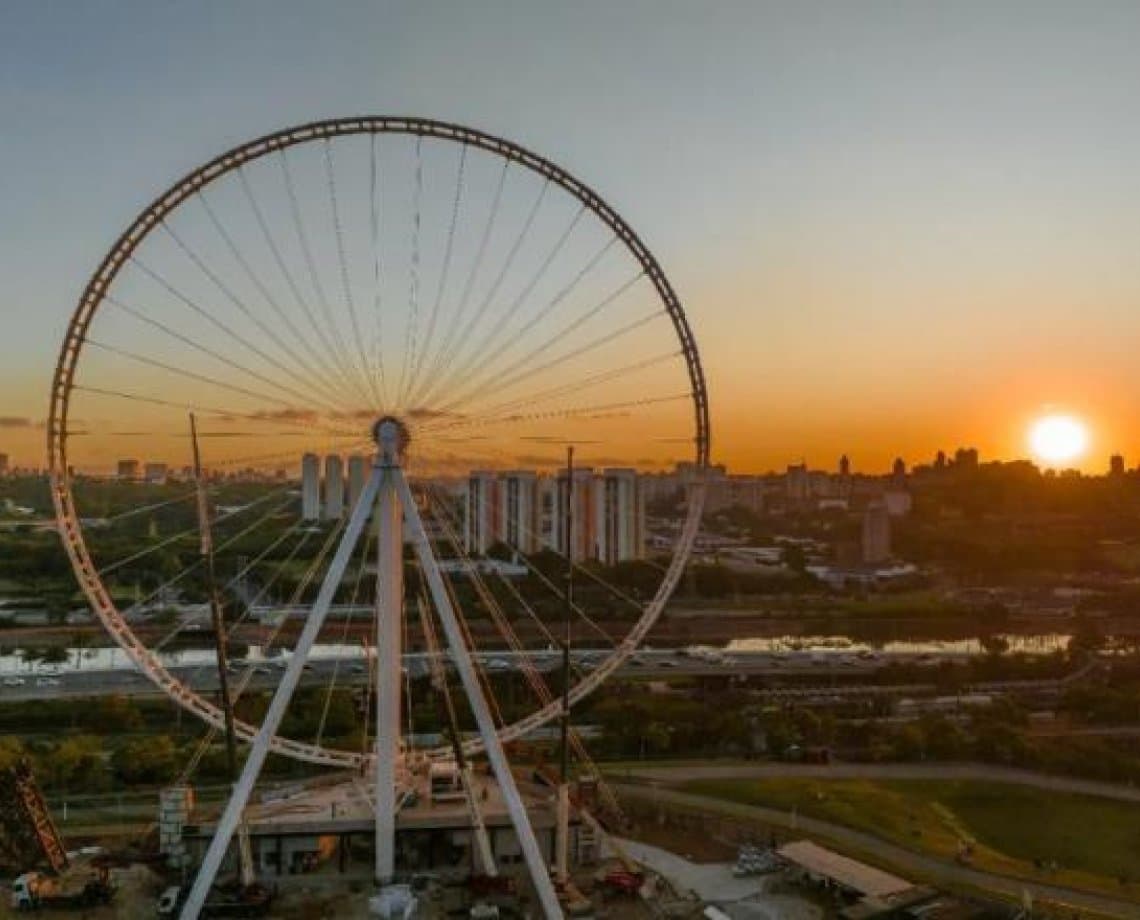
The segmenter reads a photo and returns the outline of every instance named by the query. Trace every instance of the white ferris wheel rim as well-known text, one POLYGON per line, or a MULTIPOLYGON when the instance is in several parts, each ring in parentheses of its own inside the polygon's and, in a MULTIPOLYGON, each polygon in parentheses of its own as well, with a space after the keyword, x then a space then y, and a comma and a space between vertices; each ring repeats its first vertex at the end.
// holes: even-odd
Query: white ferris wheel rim
MULTIPOLYGON (((704 501, 703 471, 708 467, 710 446, 708 395, 696 342, 680 302, 656 259, 628 224, 597 193, 557 165, 511 141, 456 124, 416 117, 363 116, 318 121, 276 132, 235 147, 184 176, 144 209, 115 243, 89 281, 68 324, 53 377, 46 437, 53 499, 60 536, 83 594, 105 629, 134 665, 174 702, 215 729, 224 729, 223 710, 174 676, 148 646, 137 637, 104 584, 89 551, 72 491, 68 453, 68 419, 73 385, 89 327, 117 275, 146 237, 188 198, 228 173, 264 156, 312 141, 355 135, 384 134, 434 138, 475 147, 527 168, 572 195, 614 233, 650 279, 674 327, 688 372, 694 412, 694 463, 698 474, 687 500, 687 515, 668 566, 654 596, 628 632, 608 656, 570 688, 570 703, 575 704, 593 692, 623 665, 653 627, 683 575, 699 528, 704 501)), ((373 759, 370 755, 277 736, 271 742, 271 751, 306 763, 359 770, 373 759)), ((557 698, 528 715, 499 728, 502 742, 514 741, 552 721, 561 711, 561 700, 557 698)), ((235 719, 236 736, 249 743, 258 731, 257 725, 235 719)), ((482 747, 477 738, 466 745, 472 752, 482 747)))

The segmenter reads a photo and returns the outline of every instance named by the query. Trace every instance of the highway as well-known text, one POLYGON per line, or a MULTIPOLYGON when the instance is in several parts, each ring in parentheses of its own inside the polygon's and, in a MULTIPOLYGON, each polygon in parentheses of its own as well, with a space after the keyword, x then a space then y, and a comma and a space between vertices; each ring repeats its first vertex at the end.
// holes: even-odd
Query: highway
MULTIPOLYGON (((768 687, 770 694, 796 698, 919 693, 930 691, 932 684, 877 686, 873 684, 832 686, 831 681, 842 678, 871 677, 888 662, 936 665, 940 656, 899 653, 890 655, 808 651, 723 653, 695 650, 640 649, 626 662, 621 671, 627 677, 660 678, 690 676, 761 676, 774 678, 815 676, 827 682, 821 685, 768 687)), ((64 667, 28 662, 0 672, 0 703, 41 699, 84 698, 104 695, 153 696, 162 692, 140 673, 126 666, 107 668, 64 667)), ((326 686, 335 678, 338 686, 361 686, 367 683, 367 661, 361 651, 350 657, 314 657, 306 667, 301 686, 326 686)), ((255 690, 273 690, 288 660, 284 654, 275 658, 231 661, 231 672, 237 675, 250 670, 250 687, 255 690)), ((217 675, 212 663, 202 663, 202 654, 194 664, 167 663, 168 670, 197 691, 208 694, 217 690, 217 675)), ((477 657, 488 674, 520 670, 523 653, 504 650, 478 653, 477 657)), ((577 649, 572 654, 577 669, 592 670, 609 654, 609 649, 577 649)), ((551 672, 560 668, 560 653, 549 650, 532 650, 525 653, 540 671, 551 672)), ((404 655, 404 666, 412 678, 426 676, 430 668, 427 653, 411 653, 404 655)), ((984 690, 997 691, 1021 688, 1018 682, 985 686, 984 690)), ((1064 681, 1034 681, 1032 689, 1055 687, 1064 681)))

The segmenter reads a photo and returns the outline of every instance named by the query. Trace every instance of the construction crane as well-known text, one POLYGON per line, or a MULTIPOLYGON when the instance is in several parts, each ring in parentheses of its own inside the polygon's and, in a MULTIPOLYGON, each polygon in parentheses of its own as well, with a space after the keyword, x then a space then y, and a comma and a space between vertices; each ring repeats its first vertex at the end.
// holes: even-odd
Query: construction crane
POLYGON ((54 872, 61 873, 69 867, 67 852, 34 776, 30 763, 27 758, 20 758, 14 765, 0 772, 0 830, 5 848, 13 859, 22 864, 35 864, 42 857, 54 872))

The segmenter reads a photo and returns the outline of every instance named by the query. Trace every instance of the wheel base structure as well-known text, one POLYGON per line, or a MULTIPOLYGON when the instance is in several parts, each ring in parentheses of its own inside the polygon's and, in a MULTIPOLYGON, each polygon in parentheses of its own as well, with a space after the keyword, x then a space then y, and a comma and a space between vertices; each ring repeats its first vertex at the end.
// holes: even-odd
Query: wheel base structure
MULTIPOLYGON (((182 920, 195 920, 199 916, 252 792, 274 738, 320 631, 348 563, 382 489, 391 492, 393 504, 406 523, 489 760, 504 799, 545 918, 552 920, 563 916, 554 885, 540 849, 481 686, 458 619, 413 496, 398 461, 382 442, 381 450, 352 514, 303 630, 251 748, 240 777, 222 815, 181 914, 182 920)), ((385 884, 370 902, 394 910, 398 904, 413 908, 414 902, 401 901, 403 886, 385 884)), ((380 814, 382 800, 378 797, 377 830, 394 831, 396 813, 380 814)), ((394 555, 402 571, 402 555, 394 555)), ((376 843, 379 856, 382 842, 378 837, 376 843)), ((398 576, 387 573, 390 584, 398 576)), ((384 916, 408 916, 389 913, 384 916)))

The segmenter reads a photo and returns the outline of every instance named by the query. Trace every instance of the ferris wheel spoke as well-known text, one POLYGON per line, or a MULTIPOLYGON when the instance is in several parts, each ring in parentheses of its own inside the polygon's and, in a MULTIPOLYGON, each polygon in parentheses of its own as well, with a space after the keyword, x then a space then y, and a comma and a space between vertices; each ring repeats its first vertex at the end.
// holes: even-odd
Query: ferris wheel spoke
POLYGON ((421 423, 415 430, 423 433, 437 435, 452 430, 468 428, 482 424, 484 419, 494 421, 500 419, 511 420, 520 410, 586 391, 621 378, 627 378, 682 357, 682 352, 669 352, 621 366, 612 370, 593 375, 575 383, 561 385, 538 391, 484 408, 479 414, 467 413, 440 413, 438 419, 421 423))
POLYGON ((319 277, 308 236, 304 228, 304 224, 286 151, 282 150, 278 155, 294 227, 317 304, 323 316, 335 347, 334 352, 346 376, 353 379, 366 402, 369 400, 365 369, 355 367, 334 317, 325 291, 319 277))
POLYGON ((500 209, 510 163, 510 159, 504 159, 490 210, 481 234, 475 257, 463 288, 458 304, 427 378, 430 382, 438 377, 445 361, 449 356, 458 330, 461 326, 476 281, 483 263, 487 247, 490 240, 494 224, 500 209))
MULTIPOLYGON (((452 381, 465 379, 472 372, 484 366, 484 356, 501 334, 508 323, 512 321, 561 252, 586 211, 585 207, 580 205, 572 218, 546 256, 511 303, 490 326, 486 334, 481 337, 478 345, 473 346, 465 360, 456 362, 456 366, 439 384, 438 388, 444 392, 452 381)), ((505 348, 522 334, 513 331, 499 348, 505 348)))
POLYGON ((357 393, 366 395, 366 391, 359 389, 359 381, 355 380, 338 357, 335 347, 321 326, 307 300, 302 294, 296 281, 285 260, 247 178, 244 169, 239 169, 237 175, 245 198, 254 216, 261 235, 296 304, 300 307, 326 354, 321 363, 333 369, 348 393, 357 393))
POLYGON ((409 369, 414 364, 417 344, 416 338, 419 319, 420 257, 420 240, 422 217, 423 176, 422 151, 422 139, 417 137, 415 143, 415 164, 413 202, 414 212, 411 229, 411 245, 409 267, 408 311, 399 382, 397 390, 397 407, 406 407, 406 399, 409 369))
POLYGON ((470 341, 475 328, 485 317, 489 309, 529 234, 548 192, 550 183, 547 179, 542 185, 496 277, 476 310, 471 316, 456 339, 451 351, 444 360, 445 365, 453 365, 461 354, 466 343, 470 341))
MULTIPOLYGON (((305 351, 319 370, 305 362, 306 371, 321 380, 321 374, 336 376, 336 370, 300 331, 293 320, 278 302, 220 219, 211 205, 204 191, 198 191, 197 198, 212 225, 222 239, 231 255, 264 300, 291 335, 294 342, 305 351)), ((355 398, 350 390, 345 390, 334 396, 334 400, 343 399, 347 395, 350 401, 355 398)), ((336 384, 330 380, 325 386, 327 392, 335 392, 330 388, 336 384)))
POLYGON ((425 358, 432 350, 441 304, 448 285, 456 229, 462 197, 464 174, 467 155, 467 147, 464 143, 461 148, 457 169, 454 198, 452 203, 451 216, 436 294, 423 344, 416 358, 410 381, 408 403, 410 407, 416 404, 418 385, 425 358))
MULTIPOLYGON (((289 385, 267 376, 181 333, 164 323, 112 296, 107 294, 106 301, 138 321, 157 329, 169 337, 232 368, 237 371, 262 383, 268 384, 278 390, 308 400, 309 396, 301 393, 289 385)), ((335 410, 334 404, 327 404, 335 410)))
MULTIPOLYGON (((372 543, 372 536, 370 532, 363 542, 357 572, 341 632, 341 646, 347 644, 353 613, 358 601, 372 543)), ((342 658, 338 655, 334 663, 329 683, 324 697, 321 714, 313 743, 319 747, 322 743, 326 724, 337 682, 342 658)))
POLYGON ((381 248, 379 244, 382 218, 379 157, 377 147, 377 134, 371 134, 369 138, 369 219, 371 250, 373 258, 373 310, 375 330, 373 345, 374 363, 379 379, 382 405, 387 406, 389 401, 383 351, 386 344, 383 319, 382 274, 381 248))
MULTIPOLYGON (((645 326, 664 314, 658 310, 632 321, 589 342, 538 365, 532 362, 557 342, 557 338, 553 338, 494 378, 495 387, 502 391, 506 391, 520 383, 612 343, 645 326)), ((484 380, 468 389, 464 394, 441 407, 442 412, 452 411, 485 397, 491 380, 484 380)))
MULTIPOLYGON (((166 372, 176 376, 211 385, 230 392, 285 407, 289 410, 310 409, 319 413, 318 405, 305 398, 300 407, 294 402, 262 392, 254 390, 207 375, 181 368, 172 365, 90 337, 86 343, 96 348, 166 372)), ((281 390, 288 395, 301 395, 289 388, 281 390)))
MULTIPOLYGON (((269 326, 248 307, 190 245, 164 221, 160 225, 191 262, 231 304, 256 326, 260 333, 273 343, 289 363, 282 363, 280 357, 271 357, 259 348, 256 352, 278 369, 295 376, 299 368, 304 372, 308 385, 319 391, 326 388, 321 377, 292 347, 285 343, 273 328, 269 326)), ((189 303, 189 298, 177 291, 176 295, 181 300, 189 303)), ((164 288, 175 293, 174 286, 164 282, 164 288)), ((206 311, 199 306, 198 311, 204 315, 206 311)))
POLYGON ((352 329, 360 359, 360 367, 375 401, 371 404, 378 410, 382 404, 382 400, 373 375, 369 373, 369 362, 365 349, 354 298, 352 294, 347 260, 345 252, 343 230, 338 201, 331 141, 326 137, 324 145, 324 157, 327 185, 334 230, 343 297, 348 310, 352 329))

